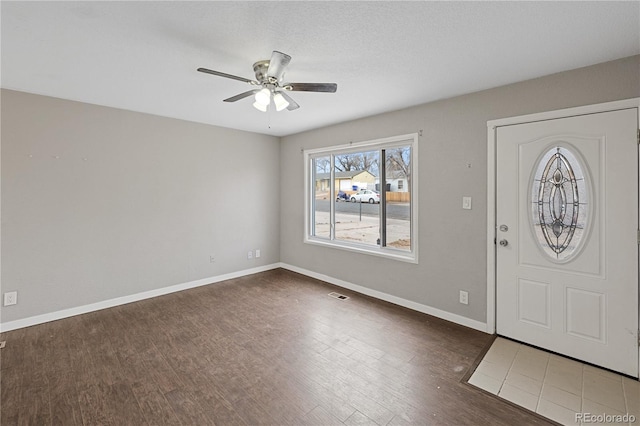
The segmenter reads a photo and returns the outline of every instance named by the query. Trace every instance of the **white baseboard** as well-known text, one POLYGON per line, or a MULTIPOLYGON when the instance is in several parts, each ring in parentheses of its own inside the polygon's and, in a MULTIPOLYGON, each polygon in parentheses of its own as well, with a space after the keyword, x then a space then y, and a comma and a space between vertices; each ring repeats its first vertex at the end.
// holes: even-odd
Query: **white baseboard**
POLYGON ((333 284, 347 289, 433 316, 483 332, 487 332, 487 324, 455 314, 375 290, 302 268, 283 263, 272 264, 184 283, 94 303, 12 321, 0 324, 0 332, 5 332, 100 310, 185 290, 278 268, 282 268, 333 284))
POLYGON ((13 330, 40 324, 108 308, 126 304, 172 293, 236 278, 261 272, 281 267, 279 263, 272 264, 202 279, 143 292, 131 295, 119 297, 86 305, 70 308, 58 311, 3 323, 0 323, 0 332, 7 332, 13 330))
POLYGON ((280 267, 295 272, 314 278, 369 296, 392 303, 423 313, 427 314, 461 325, 487 333, 487 324, 482 322, 465 317, 422 304, 405 299, 382 292, 358 285, 325 275, 284 263, 280 263, 280 267))

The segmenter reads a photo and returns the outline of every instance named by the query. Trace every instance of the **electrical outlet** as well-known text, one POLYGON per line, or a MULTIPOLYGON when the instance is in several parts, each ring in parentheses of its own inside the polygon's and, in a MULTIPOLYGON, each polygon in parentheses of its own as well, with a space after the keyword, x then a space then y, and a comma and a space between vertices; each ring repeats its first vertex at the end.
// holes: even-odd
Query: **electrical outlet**
POLYGON ((215 257, 214 255, 210 255, 210 263, 215 263, 215 257))
POLYGON ((255 258, 259 258, 261 257, 261 253, 260 249, 256 249, 255 252, 255 258))
POLYGON ((459 293, 459 302, 462 304, 468 305, 468 292, 466 291, 462 291, 462 289, 459 293))
POLYGON ((253 258, 253 253, 252 251, 248 251, 247 255, 247 259, 249 260, 253 258))
POLYGON ((14 292, 8 292, 4 294, 4 306, 8 306, 17 304, 17 291, 12 291, 14 292))
POLYGON ((472 198, 470 197, 463 197, 462 208, 465 209, 471 210, 472 208, 472 198))

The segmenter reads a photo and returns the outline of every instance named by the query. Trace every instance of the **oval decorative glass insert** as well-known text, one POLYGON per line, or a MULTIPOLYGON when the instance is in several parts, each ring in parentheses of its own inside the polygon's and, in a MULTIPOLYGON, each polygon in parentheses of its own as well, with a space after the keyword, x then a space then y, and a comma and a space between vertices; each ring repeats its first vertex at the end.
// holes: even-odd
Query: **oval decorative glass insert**
POLYGON ((532 213, 531 217, 535 236, 543 252, 555 261, 566 261, 576 253, 585 234, 588 220, 588 182, 581 164, 571 150, 563 146, 557 146, 548 150, 537 163, 531 189, 532 213))

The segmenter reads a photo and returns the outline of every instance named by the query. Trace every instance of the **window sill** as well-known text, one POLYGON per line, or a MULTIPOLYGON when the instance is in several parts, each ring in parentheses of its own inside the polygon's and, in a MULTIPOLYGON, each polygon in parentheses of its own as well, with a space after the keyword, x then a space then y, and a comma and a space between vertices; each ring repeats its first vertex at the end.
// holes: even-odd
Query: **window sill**
POLYGON ((323 239, 311 237, 306 237, 303 243, 314 245, 338 249, 348 251, 355 253, 366 254, 409 263, 418 264, 418 257, 416 252, 407 252, 391 249, 385 249, 363 245, 355 243, 341 242, 331 241, 323 239))

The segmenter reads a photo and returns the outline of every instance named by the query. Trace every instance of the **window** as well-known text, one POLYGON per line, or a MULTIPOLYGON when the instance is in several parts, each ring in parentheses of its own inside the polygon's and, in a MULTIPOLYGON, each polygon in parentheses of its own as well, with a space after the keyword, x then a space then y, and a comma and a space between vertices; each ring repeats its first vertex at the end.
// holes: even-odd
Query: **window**
POLYGON ((378 140, 313 150, 304 151, 306 186, 305 242, 372 254, 417 263, 417 178, 417 135, 413 134, 378 140))

